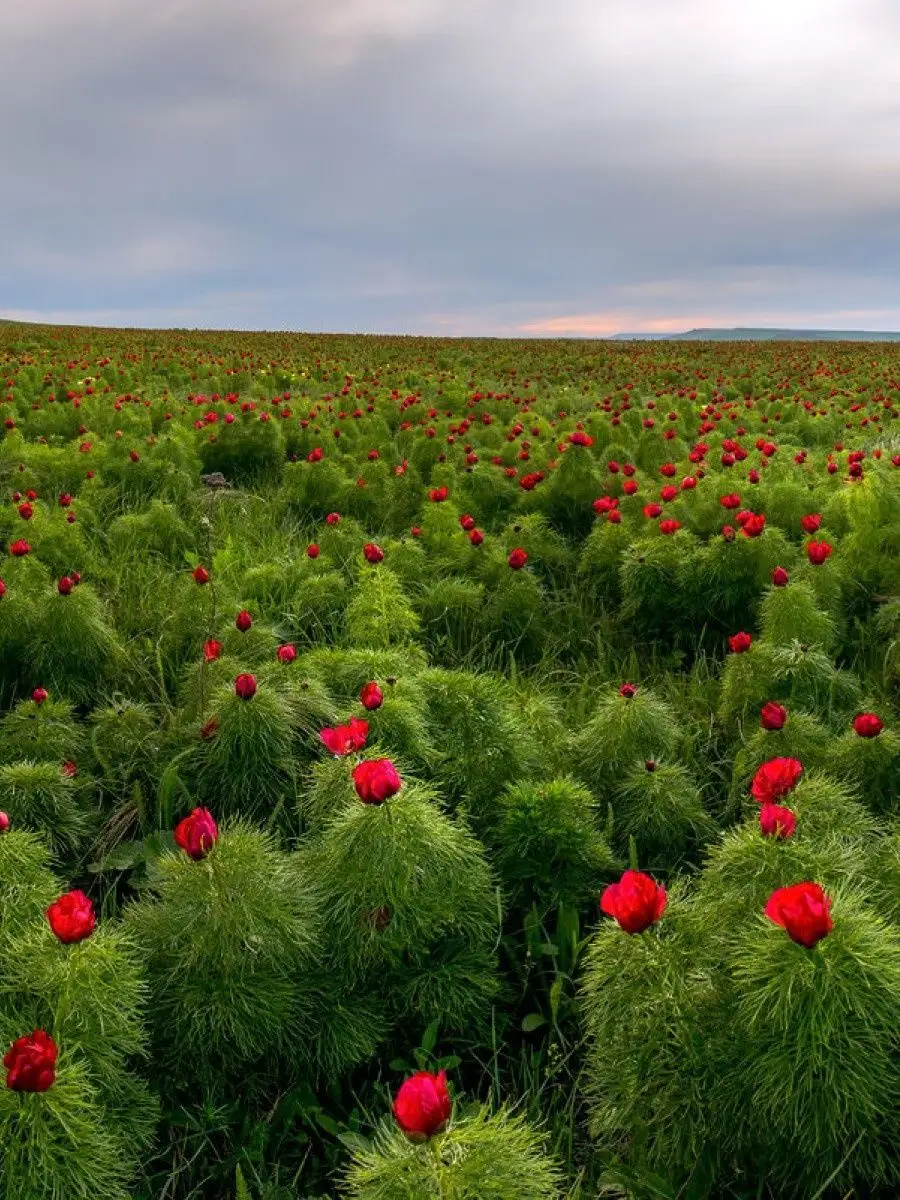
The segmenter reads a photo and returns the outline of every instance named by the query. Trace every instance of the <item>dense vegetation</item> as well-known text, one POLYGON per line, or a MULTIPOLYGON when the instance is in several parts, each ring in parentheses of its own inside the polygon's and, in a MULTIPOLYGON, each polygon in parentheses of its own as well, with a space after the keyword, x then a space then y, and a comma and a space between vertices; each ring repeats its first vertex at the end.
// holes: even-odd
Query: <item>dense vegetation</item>
POLYGON ((0 1195, 18 1200, 296 1200, 337 1196, 364 1200, 895 1196, 900 1188, 900 832, 897 821, 900 774, 900 347, 831 344, 519 342, 63 329, 6 324, 0 330, 2 584, 0 591, 0 1025, 7 1087, 0 1088, 0 1195))

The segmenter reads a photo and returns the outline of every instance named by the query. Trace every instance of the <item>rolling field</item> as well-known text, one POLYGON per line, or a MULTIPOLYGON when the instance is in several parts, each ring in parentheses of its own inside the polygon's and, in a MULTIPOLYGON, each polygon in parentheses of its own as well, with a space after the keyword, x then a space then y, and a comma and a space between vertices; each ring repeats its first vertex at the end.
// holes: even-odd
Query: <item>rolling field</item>
POLYGON ((0 899, 0 1196, 13 1200, 595 1200, 761 1200, 896 1197, 900 1181, 900 343, 507 341, 55 328, 0 324, 0 899))

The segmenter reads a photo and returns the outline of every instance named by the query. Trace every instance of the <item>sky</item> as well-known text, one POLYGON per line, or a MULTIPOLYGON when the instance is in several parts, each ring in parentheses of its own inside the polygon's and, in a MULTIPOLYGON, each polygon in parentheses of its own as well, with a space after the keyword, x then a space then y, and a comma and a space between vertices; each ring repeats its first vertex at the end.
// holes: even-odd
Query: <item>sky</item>
POLYGON ((520 337, 592 336, 735 325, 900 331, 900 3, 896 0, 302 0, 0 0, 0 316, 77 324, 520 337))

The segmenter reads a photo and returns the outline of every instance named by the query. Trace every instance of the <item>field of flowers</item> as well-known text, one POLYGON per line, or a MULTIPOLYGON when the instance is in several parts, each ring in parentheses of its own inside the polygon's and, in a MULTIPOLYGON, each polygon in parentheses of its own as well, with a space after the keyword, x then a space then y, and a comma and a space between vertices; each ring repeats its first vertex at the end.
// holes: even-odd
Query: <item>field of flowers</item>
POLYGON ((890 345, 535 342, 69 329, 0 324, 0 578, 0 1196, 10 1200, 528 1200, 895 1197, 900 1188, 900 347, 890 345))

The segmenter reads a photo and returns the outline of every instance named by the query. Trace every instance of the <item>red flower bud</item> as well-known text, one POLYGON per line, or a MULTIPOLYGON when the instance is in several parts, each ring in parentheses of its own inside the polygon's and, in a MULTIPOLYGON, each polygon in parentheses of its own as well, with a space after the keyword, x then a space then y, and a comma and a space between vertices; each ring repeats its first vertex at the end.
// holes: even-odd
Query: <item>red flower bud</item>
POLYGON ((368 804, 379 805, 399 791, 402 782, 392 762, 386 758, 376 760, 366 760, 358 764, 353 771, 353 779, 356 792, 362 802, 368 804))
POLYGON ((214 639, 209 639, 204 644, 203 650, 205 661, 210 662, 217 660, 220 656, 223 648, 223 643, 214 639))
POLYGON ((523 568, 528 558, 527 552, 521 548, 515 548, 510 553, 507 560, 510 568, 514 570, 519 570, 523 568))
POLYGON ((306 555, 311 559, 316 559, 320 553, 320 549, 318 545, 314 543, 307 546, 306 555))
POLYGON ((734 653, 743 653, 750 649, 752 642, 752 636, 744 632, 740 632, 730 636, 728 640, 730 649, 734 653))
POLYGON ((369 563, 374 564, 380 563, 384 558, 384 551, 377 545, 373 543, 366 543, 363 547, 363 552, 364 556, 369 563))
POLYGON ((61 577, 58 582, 58 590, 59 594, 65 596, 70 594, 75 586, 73 580, 68 577, 61 577))
POLYGON ((277 651, 277 657, 278 661, 284 664, 291 664, 297 657, 297 652, 295 647, 291 644, 286 644, 279 647, 277 651))
POLYGON ((43 704, 49 697, 48 691, 41 687, 37 687, 32 694, 32 699, 35 704, 39 706, 43 704))
POLYGON ((242 673, 236 677, 234 685, 235 693, 240 699, 247 701, 251 700, 256 693, 257 687, 257 683, 253 674, 249 673, 242 673))
POLYGON ((446 1073, 442 1070, 437 1075, 422 1071, 414 1074, 403 1083, 394 1101, 393 1112, 397 1123, 410 1141, 423 1142, 445 1128, 452 1114, 452 1103, 446 1083, 446 1073))
POLYGON ((208 570, 201 565, 198 565, 192 573, 193 577, 197 584, 202 585, 208 583, 210 578, 208 570))
POLYGON ((376 682, 372 681, 365 684, 361 690, 359 698, 364 708, 371 711, 380 708, 383 702, 383 692, 376 682))
POLYGON ((8 815, 5 811, 0 811, 0 833, 4 833, 8 831, 10 827, 10 820, 8 815))
POLYGON ((235 625, 238 630, 242 632, 246 632, 252 627, 253 619, 248 610, 241 610, 237 615, 235 619, 235 625))
POLYGON ((873 738, 879 735, 884 729, 884 723, 875 713, 861 713, 856 716, 852 723, 855 733, 859 736, 865 738, 873 738))
POLYGON ((769 701, 761 708, 761 726, 764 730, 771 731, 781 730, 785 725, 787 718, 787 711, 783 706, 773 701, 769 701))
POLYGON ((210 810, 197 806, 193 811, 176 826, 174 833, 175 842, 191 859, 198 861, 204 858, 210 851, 218 838, 218 828, 210 810))
POLYGON ((787 585, 789 580, 788 572, 782 567, 778 565, 772 572, 772 582, 774 587, 783 587, 787 585))

